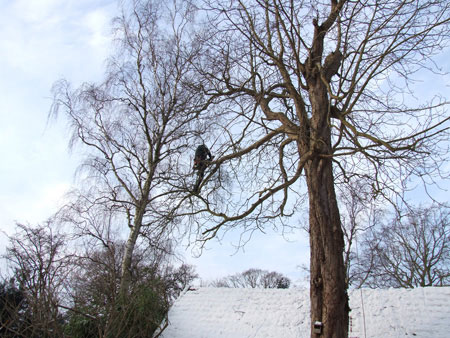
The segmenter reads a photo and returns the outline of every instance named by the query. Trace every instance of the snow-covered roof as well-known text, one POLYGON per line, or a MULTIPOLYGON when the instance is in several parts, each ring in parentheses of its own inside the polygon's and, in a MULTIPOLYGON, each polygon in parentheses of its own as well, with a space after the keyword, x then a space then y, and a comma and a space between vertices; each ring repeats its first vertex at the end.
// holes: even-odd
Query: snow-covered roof
MULTIPOLYGON (((298 338, 310 336, 309 302, 309 291, 302 289, 245 289, 223 288, 199 288, 185 293, 174 303, 168 314, 168 324, 160 336, 164 338, 240 338, 253 337, 262 338, 269 337, 298 338)), ((367 289, 350 291, 350 338, 389 337, 414 337, 419 338, 450 337, 450 287, 429 287, 412 289, 367 289)))

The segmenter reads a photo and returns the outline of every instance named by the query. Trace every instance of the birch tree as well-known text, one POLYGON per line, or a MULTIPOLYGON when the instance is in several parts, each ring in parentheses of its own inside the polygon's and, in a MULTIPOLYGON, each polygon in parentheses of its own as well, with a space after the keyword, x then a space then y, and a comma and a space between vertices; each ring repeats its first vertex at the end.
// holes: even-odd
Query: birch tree
POLYGON ((109 59, 107 76, 104 82, 97 84, 85 84, 74 90, 67 81, 59 81, 54 88, 55 97, 53 107, 53 114, 64 113, 73 131, 72 144, 81 145, 87 155, 82 167, 83 186, 79 191, 80 210, 79 221, 83 223, 83 210, 87 211, 93 206, 101 206, 128 234, 121 266, 121 278, 120 293, 125 296, 130 282, 133 252, 139 238, 147 237, 154 241, 172 231, 175 225, 173 208, 169 198, 185 193, 191 164, 182 155, 192 148, 198 134, 202 129, 202 112, 208 106, 203 94, 192 89, 189 85, 193 76, 193 63, 199 50, 190 33, 193 8, 189 1, 175 1, 164 4, 159 1, 134 1, 127 3, 122 15, 115 20, 114 25, 116 34, 117 52, 109 59))

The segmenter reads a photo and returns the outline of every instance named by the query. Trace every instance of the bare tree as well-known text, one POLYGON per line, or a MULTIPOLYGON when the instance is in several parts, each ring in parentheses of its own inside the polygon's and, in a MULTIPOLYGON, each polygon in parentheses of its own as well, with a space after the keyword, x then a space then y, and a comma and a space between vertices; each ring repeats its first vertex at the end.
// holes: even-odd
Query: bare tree
POLYGON ((360 178, 358 179, 338 186, 339 191, 338 196, 338 201, 341 213, 341 220, 344 237, 345 246, 344 255, 344 264, 346 268, 347 282, 348 286, 354 284, 357 273, 359 281, 362 275, 359 266, 358 251, 358 241, 365 232, 372 228, 383 212, 376 200, 371 187, 366 180, 360 178))
POLYGON ((97 336, 102 337, 133 337, 150 335, 156 329, 168 310, 170 291, 168 285, 171 281, 165 274, 167 260, 170 255, 162 258, 159 251, 152 252, 148 247, 135 247, 132 263, 132 275, 126 299, 119 297, 121 263, 125 250, 125 243, 110 240, 107 247, 101 247, 85 248, 85 255, 78 257, 76 273, 71 276, 72 286, 70 316, 65 330, 73 337, 97 336))
POLYGON ((366 287, 400 287, 407 288, 450 285, 450 215, 448 209, 442 206, 435 205, 427 208, 415 208, 392 219, 382 223, 376 228, 368 231, 363 243, 363 249, 361 253, 363 261, 363 275, 359 277, 366 287))
POLYGON ((173 266, 168 266, 164 272, 164 279, 166 287, 166 294, 169 301, 171 303, 177 298, 178 298, 182 291, 191 285, 191 283, 199 277, 195 270, 195 266, 183 263, 177 268, 173 266))
MULTIPOLYGON (((197 216, 190 219, 199 224, 198 233, 203 240, 207 240, 228 229, 240 226, 246 231, 261 229, 275 220, 283 221, 283 216, 296 213, 305 191, 309 201, 311 322, 323 322, 323 337, 347 337, 349 311, 344 257, 344 238, 336 195, 335 186, 358 177, 364 177, 373 194, 388 200, 403 189, 407 178, 413 175, 434 179, 446 162, 449 121, 445 99, 436 97, 429 101, 414 99, 413 76, 419 72, 423 77, 427 70, 438 71, 430 58, 443 50, 449 43, 450 13, 448 1, 421 0, 407 1, 349 1, 345 0, 315 1, 260 1, 230 0, 226 1, 206 1, 205 16, 210 23, 203 32, 203 49, 198 90, 223 100, 213 113, 215 142, 218 155, 203 180, 201 196, 193 204, 197 216), (306 185, 299 184, 301 177, 305 179, 306 185)), ((318 334, 311 327, 311 337, 318 334)))
MULTIPOLYGON (((158 1, 136 1, 115 21, 118 47, 118 53, 110 59, 107 77, 102 84, 85 84, 73 91, 67 81, 59 81, 54 88, 55 97, 53 108, 53 113, 64 112, 71 124, 73 132, 72 143, 80 143, 86 147, 88 155, 83 165, 87 173, 77 201, 81 201, 81 207, 74 204, 70 209, 86 211, 94 205, 101 205, 114 220, 129 230, 121 265, 121 294, 126 295, 132 275, 133 253, 139 238, 144 236, 157 243, 159 238, 167 236, 176 225, 173 204, 168 202, 187 192, 191 165, 185 153, 193 147, 203 127, 200 113, 208 106, 203 94, 193 89, 189 84, 193 76, 193 63, 199 51, 190 33, 190 23, 193 17, 194 8, 190 2, 176 1, 165 3, 158 1)), ((84 213, 77 213, 75 223, 83 224, 84 213)))
POLYGON ((77 255, 70 278, 70 302, 66 309, 70 310, 65 331, 72 337, 131 337, 151 335, 164 317, 171 303, 195 276, 194 267, 182 264, 179 268, 174 268, 176 261, 174 242, 169 234, 156 238, 145 233, 141 234, 134 247, 130 270, 130 278, 126 299, 120 295, 121 277, 121 268, 126 248, 126 243, 121 232, 120 219, 104 204, 96 204, 82 195, 72 204, 67 205, 58 213, 58 219, 68 225, 73 237, 77 255))
POLYGON ((211 283, 212 286, 216 287, 239 288, 281 288, 285 289, 289 288, 291 282, 289 278, 286 277, 280 273, 274 271, 270 272, 266 270, 252 268, 240 273, 221 278, 211 283))
MULTIPOLYGON (((24 321, 26 325, 20 325, 21 332, 12 332, 18 337, 63 337, 63 332, 61 307, 65 307, 64 295, 69 286, 67 285, 72 266, 72 258, 67 249, 68 238, 49 220, 44 225, 32 226, 17 224, 17 233, 8 237, 10 244, 6 250, 5 258, 13 271, 14 279, 22 295, 26 309, 22 312, 17 312, 17 319, 24 321)), ((23 307, 19 306, 18 311, 23 307)))

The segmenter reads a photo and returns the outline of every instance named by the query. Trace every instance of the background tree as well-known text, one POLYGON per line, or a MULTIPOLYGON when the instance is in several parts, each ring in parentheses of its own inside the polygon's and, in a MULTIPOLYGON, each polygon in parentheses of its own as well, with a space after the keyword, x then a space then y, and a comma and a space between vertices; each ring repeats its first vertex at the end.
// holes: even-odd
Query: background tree
POLYGON ((66 331, 71 337, 127 337, 148 336, 156 329, 168 310, 168 302, 164 276, 162 275, 160 265, 155 263, 151 254, 137 247, 133 256, 132 267, 133 273, 126 300, 119 297, 121 259, 124 253, 124 243, 110 242, 109 247, 97 251, 91 250, 89 254, 79 259, 77 272, 72 279, 73 286, 71 294, 72 305, 66 331))
POLYGON ((27 300, 23 291, 19 289, 15 282, 12 278, 8 280, 4 279, 0 284, 0 336, 7 338, 11 337, 29 336, 31 329, 27 300))
POLYGON ((124 243, 111 243, 110 247, 91 254, 80 261, 81 267, 73 279, 72 300, 73 304, 72 311, 66 330, 72 337, 95 337, 99 336, 112 337, 143 337, 150 336, 164 319, 171 304, 179 295, 182 287, 192 282, 196 277, 195 268, 184 264, 177 268, 169 264, 171 256, 161 257, 157 251, 152 253, 148 248, 137 247, 133 256, 133 273, 129 288, 128 296, 125 301, 117 296, 120 284, 120 262, 124 252, 124 243), (159 255, 156 260, 154 255, 159 255))
POLYGON ((358 269, 357 280, 361 285, 372 287, 400 287, 407 288, 450 285, 450 216, 448 207, 437 205, 425 208, 421 207, 407 210, 400 213, 391 219, 385 220, 365 233, 361 247, 360 260, 361 264, 358 269))
POLYGON ((282 216, 296 213, 296 207, 305 200, 299 195, 306 191, 309 203, 311 322, 324 322, 323 337, 346 337, 348 322, 347 286, 344 259, 344 239, 335 189, 338 185, 363 176, 374 194, 388 200, 403 189, 408 177, 434 178, 446 162, 449 121, 445 100, 439 97, 414 99, 413 75, 425 76, 428 70, 439 71, 429 59, 448 45, 450 13, 448 1, 348 1, 344 0, 316 1, 257 1, 230 0, 225 2, 208 1, 205 16, 210 23, 203 32, 202 60, 197 88, 206 94, 221 99, 222 105, 211 111, 217 157, 205 178, 201 195, 193 204, 195 216, 190 219, 198 224, 198 233, 203 240, 213 238, 221 231, 239 226, 245 229, 262 229, 275 219, 283 221, 282 216), (305 178, 306 185, 300 185, 299 178, 305 178))
POLYGON ((126 300, 119 296, 121 265, 125 251, 125 242, 117 239, 110 228, 114 228, 115 223, 99 225, 100 216, 95 218, 96 225, 82 228, 91 231, 83 233, 78 229, 70 234, 65 233, 53 221, 37 227, 18 225, 19 232, 9 237, 10 241, 6 256, 12 275, 0 281, 0 331, 4 337, 119 337, 123 338, 151 336, 166 315, 170 304, 175 300, 183 289, 197 277, 194 267, 184 264, 177 267, 173 266, 174 261, 173 244, 160 242, 158 246, 150 246, 146 243, 136 246, 131 267, 132 273, 126 300))
POLYGON ((166 295, 169 300, 170 304, 181 294, 181 292, 191 285, 199 276, 195 271, 195 267, 191 265, 183 263, 177 268, 171 265, 167 267, 164 273, 164 277, 166 288, 166 295))
POLYGON ((270 272, 266 270, 252 268, 242 272, 243 273, 238 273, 224 277, 212 282, 211 285, 214 287, 241 288, 280 288, 285 289, 289 288, 291 283, 290 279, 286 277, 280 273, 274 271, 270 272))
POLYGON ((147 336, 151 334, 163 319, 172 301, 179 295, 180 289, 196 278, 195 269, 191 266, 183 264, 179 267, 175 267, 179 262, 176 258, 174 240, 166 236, 154 237, 141 235, 141 240, 136 242, 130 269, 130 280, 126 299, 120 296, 121 276, 121 269, 126 243, 119 229, 120 220, 103 205, 93 204, 81 195, 76 203, 65 206, 58 215, 58 219, 69 225, 77 244, 77 259, 71 279, 70 308, 71 313, 65 330, 71 337, 95 337, 99 336, 116 337, 126 337, 147 336))
MULTIPOLYGON (((189 1, 176 1, 165 3, 158 1, 132 1, 115 23, 118 47, 118 53, 110 59, 106 80, 99 84, 85 84, 73 91, 65 80, 58 82, 53 89, 55 94, 53 113, 63 112, 70 122, 73 133, 72 143, 81 143, 87 150, 87 157, 82 166, 88 172, 76 203, 81 201, 81 206, 73 205, 68 209, 84 211, 95 205, 101 205, 115 221, 128 231, 128 235, 121 264, 121 293, 125 296, 128 291, 132 275, 133 253, 140 237, 144 237, 154 242, 170 233, 176 225, 173 207, 169 200, 179 194, 186 194, 191 163, 181 155, 194 148, 193 143, 198 142, 197 134, 202 130, 201 112, 208 106, 202 93, 192 89, 189 82, 193 75, 192 61, 198 56, 198 47, 190 38, 190 22, 192 18, 193 8, 189 1)), ((78 218, 74 223, 83 222, 84 213, 76 213, 72 218, 78 218)))
POLYGON ((361 272, 366 269, 360 266, 358 242, 374 225, 381 216, 383 212, 376 200, 376 196, 373 195, 371 186, 363 178, 339 186, 338 201, 341 213, 341 220, 344 237, 345 246, 344 255, 344 264, 346 269, 347 281, 347 286, 360 287, 361 272), (358 274, 357 278, 354 274, 358 274))
POLYGON ((68 288, 68 278, 70 274, 73 258, 67 250, 66 244, 68 237, 50 220, 43 225, 39 225, 34 227, 21 224, 17 225, 17 233, 9 237, 10 244, 6 250, 5 258, 13 272, 14 286, 9 288, 20 300, 13 316, 12 308, 9 317, 18 321, 6 327, 6 331, 20 337, 50 337, 63 336, 64 312, 60 309, 65 306, 65 293, 68 288), (17 327, 18 332, 10 332, 12 327, 17 327))

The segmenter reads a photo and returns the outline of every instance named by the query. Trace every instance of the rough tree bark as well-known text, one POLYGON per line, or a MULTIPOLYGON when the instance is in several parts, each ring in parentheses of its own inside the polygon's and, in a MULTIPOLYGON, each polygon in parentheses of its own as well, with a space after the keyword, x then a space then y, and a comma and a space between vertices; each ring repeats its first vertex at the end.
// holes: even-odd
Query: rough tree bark
MULTIPOLYGON (((340 67, 342 55, 338 48, 326 58, 322 65, 324 45, 324 37, 337 18, 344 2, 333 2, 329 18, 320 25, 314 20, 314 35, 310 54, 306 63, 304 73, 309 90, 309 97, 311 104, 311 117, 309 121, 307 135, 300 143, 300 156, 309 152, 313 153, 312 158, 305 164, 305 172, 309 201, 310 262, 310 281, 311 323, 322 322, 322 336, 329 337, 347 337, 349 308, 348 304, 347 287, 345 278, 346 272, 343 258, 344 246, 344 239, 334 185, 335 181, 333 175, 331 133, 330 123, 331 117, 331 99, 327 91, 327 85, 340 67), (302 145, 308 144, 307 149, 302 149, 302 145)), ((319 336, 311 326, 311 337, 319 336)))
MULTIPOLYGON (((343 259, 344 241, 334 187, 331 160, 317 158, 310 161, 305 168, 308 188, 309 204, 310 265, 310 283, 311 323, 318 321, 323 323, 323 337, 345 337, 347 333, 348 313, 348 301, 345 278, 345 269, 343 259)), ((315 336, 313 328, 310 335, 315 336)))

